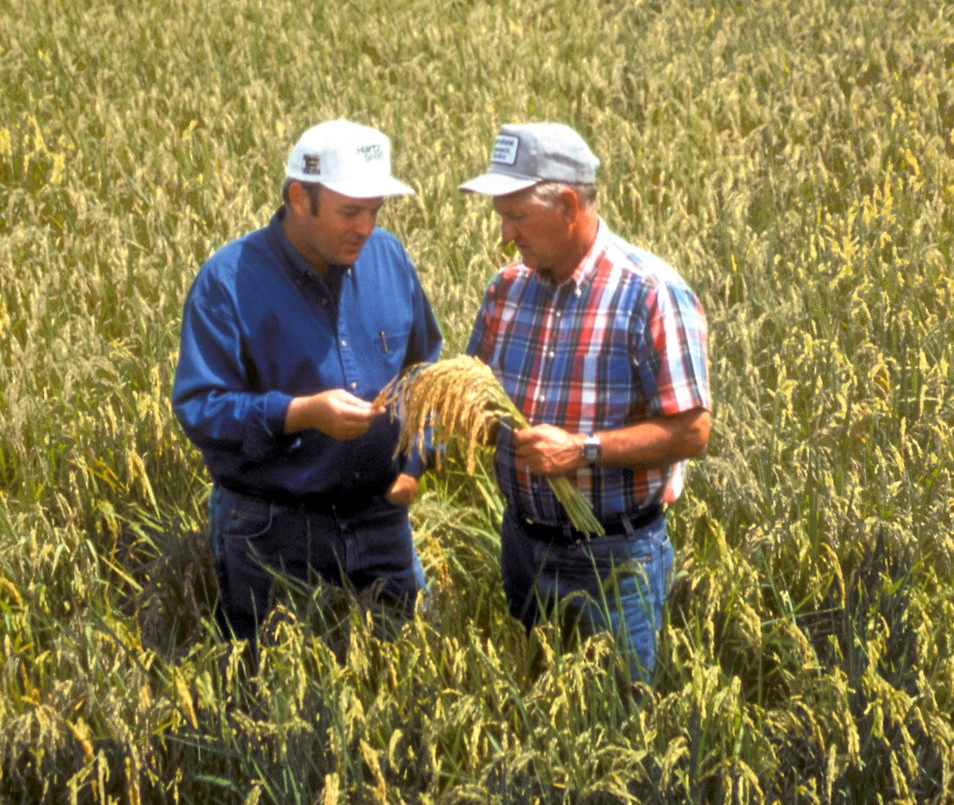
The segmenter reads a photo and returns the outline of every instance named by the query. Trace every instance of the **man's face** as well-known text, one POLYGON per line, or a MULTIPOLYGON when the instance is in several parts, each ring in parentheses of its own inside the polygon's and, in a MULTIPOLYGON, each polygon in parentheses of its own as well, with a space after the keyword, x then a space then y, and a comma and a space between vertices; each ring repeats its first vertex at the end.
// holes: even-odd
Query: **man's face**
POLYGON ((576 260, 569 246, 570 235, 563 205, 558 201, 552 205, 546 205, 534 200, 532 188, 507 195, 494 197, 493 206, 500 218, 502 239, 505 244, 513 242, 519 251, 524 264, 533 269, 550 275, 557 281, 564 281, 576 268, 576 260))
POLYGON ((329 264, 350 265, 356 261, 365 243, 376 226, 377 218, 384 198, 357 199, 342 195, 326 187, 322 187, 319 195, 317 215, 311 215, 310 206, 300 229, 300 242, 295 245, 313 265, 325 269, 329 264))

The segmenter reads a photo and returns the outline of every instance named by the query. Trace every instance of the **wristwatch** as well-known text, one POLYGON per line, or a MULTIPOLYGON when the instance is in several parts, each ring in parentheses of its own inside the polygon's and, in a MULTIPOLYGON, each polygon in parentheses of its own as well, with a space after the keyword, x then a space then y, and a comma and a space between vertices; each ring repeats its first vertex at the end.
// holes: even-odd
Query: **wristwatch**
POLYGON ((601 457, 601 443, 599 437, 593 434, 589 434, 584 439, 581 451, 582 457, 585 462, 590 465, 594 465, 598 463, 601 457))

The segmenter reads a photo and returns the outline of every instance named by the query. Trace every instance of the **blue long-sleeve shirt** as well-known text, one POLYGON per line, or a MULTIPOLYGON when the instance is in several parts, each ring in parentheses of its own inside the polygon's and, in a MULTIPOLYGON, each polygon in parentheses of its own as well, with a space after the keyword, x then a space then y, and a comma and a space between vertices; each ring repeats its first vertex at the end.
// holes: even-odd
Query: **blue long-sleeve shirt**
POLYGON ((331 266, 325 277, 314 271, 285 237, 279 210, 268 225, 222 247, 200 268, 184 305, 179 360, 172 393, 173 409, 190 440, 199 448, 213 481, 236 490, 263 496, 341 499, 384 493, 401 470, 417 476, 423 470, 420 457, 394 457, 399 425, 386 415, 377 418, 363 437, 343 442, 314 429, 284 434, 284 422, 291 398, 341 388, 369 401, 402 369, 418 362, 438 360, 442 336, 413 264, 400 242, 387 231, 376 228, 353 266, 331 266))

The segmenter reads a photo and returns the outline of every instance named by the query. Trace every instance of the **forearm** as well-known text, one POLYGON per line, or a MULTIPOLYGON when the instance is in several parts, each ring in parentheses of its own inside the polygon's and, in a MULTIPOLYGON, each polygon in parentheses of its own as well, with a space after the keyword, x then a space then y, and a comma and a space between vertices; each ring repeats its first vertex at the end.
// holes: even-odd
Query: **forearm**
MULTIPOLYGON (((615 430, 596 432, 601 442, 601 456, 598 466, 645 470, 664 467, 683 460, 698 457, 704 453, 709 435, 710 413, 702 408, 674 416, 663 417, 615 430)), ((582 448, 584 434, 577 434, 576 439, 578 448, 582 448)), ((585 463, 579 456, 577 466, 582 467, 585 463)))
MULTIPOLYGON (((685 459, 701 455, 707 443, 709 430, 709 412, 703 409, 695 409, 675 416, 661 417, 615 430, 596 431, 601 441, 601 456, 598 466, 645 470, 664 467, 685 459)), ((562 475, 587 466, 582 454, 583 441, 586 434, 569 432, 553 425, 541 425, 513 432, 516 455, 526 463, 531 472, 542 475, 562 475)))
POLYGON ((194 388, 179 382, 173 392, 173 409, 185 432, 193 443, 202 449, 239 449, 251 457, 262 457, 277 448, 282 431, 282 424, 289 397, 277 392, 256 394, 209 390, 204 388, 194 388))
POLYGON ((325 430, 320 425, 322 421, 320 406, 317 402, 315 396, 309 397, 296 397, 291 399, 287 411, 284 424, 284 433, 293 433, 310 428, 325 430))

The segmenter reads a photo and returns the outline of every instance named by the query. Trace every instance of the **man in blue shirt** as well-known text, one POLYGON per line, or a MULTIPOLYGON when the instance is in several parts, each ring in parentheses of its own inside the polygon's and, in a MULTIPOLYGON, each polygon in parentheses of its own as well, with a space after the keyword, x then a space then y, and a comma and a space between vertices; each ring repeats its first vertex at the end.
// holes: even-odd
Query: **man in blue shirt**
POLYGON ((295 145, 288 160, 282 205, 268 225, 222 247, 199 270, 184 306, 179 359, 172 395, 173 408, 188 437, 200 450, 213 481, 208 519, 225 625, 236 637, 254 640, 268 608, 271 585, 276 572, 306 581, 312 574, 360 590, 380 581, 382 595, 412 607, 424 576, 413 545, 408 511, 426 463, 422 456, 395 457, 399 423, 373 402, 382 388, 406 366, 439 358, 442 336, 411 259, 395 236, 375 225, 384 197, 414 192, 391 175, 389 138, 376 130, 340 119, 309 128, 295 145))

